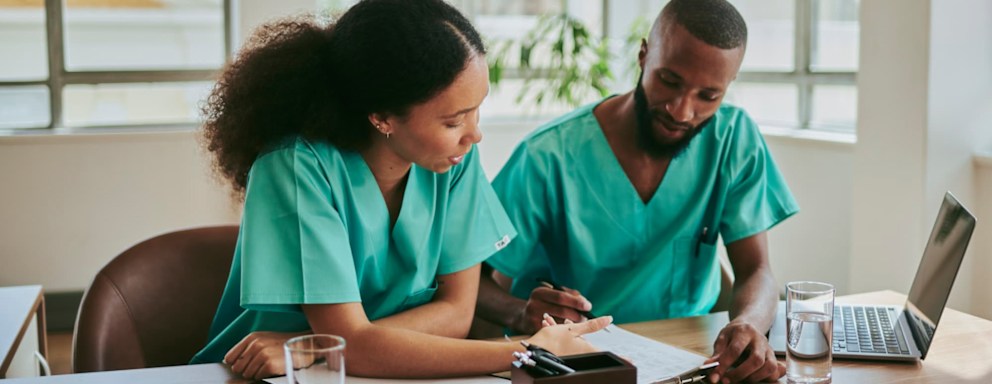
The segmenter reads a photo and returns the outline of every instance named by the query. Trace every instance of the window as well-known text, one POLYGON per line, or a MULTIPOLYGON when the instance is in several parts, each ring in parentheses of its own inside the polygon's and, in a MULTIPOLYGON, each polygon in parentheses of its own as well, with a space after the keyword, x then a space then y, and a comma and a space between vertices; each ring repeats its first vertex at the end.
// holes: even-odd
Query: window
MULTIPOLYGON (((491 56, 502 50, 506 51, 506 67, 499 83, 493 87, 482 108, 482 119, 491 122, 500 122, 526 120, 544 120, 565 113, 574 108, 563 102, 548 102, 534 103, 528 98, 517 100, 523 88, 548 87, 549 80, 537 79, 528 85, 517 64, 519 58, 520 42, 546 17, 565 13, 581 21, 587 29, 598 35, 602 35, 604 23, 604 0, 452 0, 452 4, 459 8, 473 23, 485 41, 491 56)), ((551 53, 542 51, 539 45, 533 56, 532 66, 537 67, 546 66, 551 53)), ((579 97, 584 101, 591 102, 600 96, 591 92, 585 92, 579 97)))
POLYGON ((0 129, 86 127, 189 124, 197 121, 199 105, 209 92, 214 78, 230 51, 229 22, 230 0, 120 0, 114 1, 0 0, 0 129))
POLYGON ((859 38, 858 11, 860 0, 731 0, 748 22, 749 32, 748 50, 738 78, 728 94, 727 101, 745 107, 759 124, 791 128, 824 130, 853 133, 855 129, 857 104, 856 75, 858 64, 859 38))
MULTIPOLYGON (((748 50, 738 78, 729 91, 726 101, 742 106, 763 126, 853 132, 856 121, 857 94, 855 80, 857 70, 859 35, 858 16, 859 0, 731 0, 747 21, 749 29, 748 50)), ((627 92, 631 87, 634 54, 621 48, 637 28, 636 23, 649 24, 667 2, 663 0, 618 1, 595 0, 452 0, 469 17, 488 41, 490 51, 500 48, 493 41, 521 38, 535 26, 541 16, 565 11, 586 23, 590 30, 606 36, 611 42, 614 58, 611 68, 618 78, 611 87, 612 92, 627 92)), ((494 88, 484 107, 483 119, 500 120, 524 117, 543 119, 573 109, 569 106, 553 104, 535 110, 534 105, 516 103, 517 96, 524 83, 523 78, 510 67, 500 85, 494 88)))

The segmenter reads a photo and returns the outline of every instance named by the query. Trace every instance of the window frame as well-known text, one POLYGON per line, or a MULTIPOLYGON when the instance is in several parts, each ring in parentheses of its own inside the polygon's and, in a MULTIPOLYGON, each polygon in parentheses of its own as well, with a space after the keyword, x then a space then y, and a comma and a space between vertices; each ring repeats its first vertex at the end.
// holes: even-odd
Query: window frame
MULTIPOLYGON (((63 95, 66 86, 80 84, 86 85, 132 83, 161 83, 207 81, 215 81, 220 69, 198 69, 111 71, 68 71, 65 64, 64 5, 63 0, 44 0, 44 6, 48 69, 48 77, 42 80, 0 81, 0 87, 33 86, 41 85, 49 88, 49 124, 44 127, 35 127, 13 128, 16 132, 27 131, 52 130, 65 128, 63 112, 63 95)), ((231 57, 232 49, 232 0, 222 0, 223 35, 225 61, 231 57)), ((190 123, 102 125, 89 125, 78 127, 78 129, 133 127, 170 127, 189 126, 190 123)))
MULTIPOLYGON (((797 86, 797 115, 795 124, 771 124, 781 128, 790 130, 850 134, 856 134, 856 125, 824 124, 811 123, 814 105, 813 93, 816 86, 829 85, 856 86, 857 70, 851 71, 813 71, 812 66, 812 56, 817 32, 816 25, 818 0, 795 0, 794 26, 795 30, 793 66, 792 72, 772 71, 756 71, 740 70, 735 83, 771 84, 797 86)), ((611 0, 599 0, 601 5, 602 28, 599 32, 608 40, 616 40, 625 36, 613 36, 609 33, 611 28, 611 0)), ((477 15, 477 0, 461 0, 460 10, 474 22, 477 15)), ((516 68, 504 68, 503 79, 511 80, 524 78, 516 68)), ((565 7, 569 6, 566 0, 565 7)))
POLYGON ((816 7, 818 0, 795 0, 796 5, 794 19, 796 35, 794 41, 794 67, 793 72, 739 71, 736 82, 794 85, 798 87, 797 98, 797 126, 791 128, 801 130, 852 133, 856 133, 856 126, 836 125, 810 124, 813 110, 813 87, 820 85, 835 85, 856 86, 857 71, 812 71, 812 53, 817 31, 815 27, 817 18, 816 7))

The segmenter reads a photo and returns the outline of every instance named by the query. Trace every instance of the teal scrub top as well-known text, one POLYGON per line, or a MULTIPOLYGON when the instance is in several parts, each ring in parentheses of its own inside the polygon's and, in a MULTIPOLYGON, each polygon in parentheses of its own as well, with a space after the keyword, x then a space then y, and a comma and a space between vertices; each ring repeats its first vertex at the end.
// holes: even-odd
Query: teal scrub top
POLYGON ((516 234, 485 176, 474 147, 462 162, 441 175, 413 165, 410 171, 399 215, 392 231, 385 201, 370 169, 359 153, 341 150, 330 144, 297 138, 259 156, 250 170, 240 230, 230 276, 209 334, 209 343, 193 358, 192 363, 220 362, 228 350, 253 331, 295 332, 311 329, 299 305, 361 302, 368 319, 375 320, 430 302, 437 288, 436 276, 457 272, 476 265, 506 245, 516 234))
POLYGON ((720 289, 720 271, 715 244, 719 234, 727 244, 765 231, 797 212, 798 208, 755 123, 743 110, 724 103, 683 152, 672 160, 663 180, 647 204, 642 201, 620 165, 592 112, 597 103, 582 107, 537 129, 519 145, 492 184, 520 235, 512 244, 486 261, 497 270, 513 278, 512 294, 525 299, 537 285, 536 279, 551 279, 559 284, 579 290, 593 305, 593 314, 612 315, 617 323, 706 314, 715 303, 720 289))

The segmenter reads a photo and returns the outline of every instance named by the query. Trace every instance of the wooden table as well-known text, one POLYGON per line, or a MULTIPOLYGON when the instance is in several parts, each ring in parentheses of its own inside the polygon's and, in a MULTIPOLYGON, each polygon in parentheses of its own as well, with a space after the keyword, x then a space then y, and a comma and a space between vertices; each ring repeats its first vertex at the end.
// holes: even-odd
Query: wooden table
POLYGON ((37 285, 25 286, 0 287, 0 378, 13 377, 38 376, 40 371, 34 352, 40 353, 43 358, 47 358, 44 303, 41 286, 37 285))
MULTIPOLYGON (((832 375, 835 383, 992 383, 992 322, 951 309, 945 309, 926 360, 916 363, 880 362, 841 360, 834 360, 832 375)), ((678 319, 629 324, 621 326, 635 333, 706 355, 712 354, 712 344, 721 329, 728 321, 727 312, 721 312, 704 316, 678 319)), ((890 291, 868 293, 838 297, 837 303, 903 305, 906 296, 890 291)))
MULTIPOLYGON (((835 360, 833 367, 834 383, 992 383, 992 322, 953 310, 947 309, 943 315, 927 359, 920 363, 902 363, 835 360)), ((223 365, 217 364, 200 365, 67 375, 30 379, 6 381, 2 383, 123 383, 127 382, 158 383, 242 383, 247 382, 234 377, 223 365)), ((712 343, 720 330, 728 321, 726 312, 697 317, 626 324, 621 327, 645 336, 707 355, 712 352, 712 343)), ((869 303, 901 305, 906 296, 889 291, 838 297, 838 303, 869 303)))

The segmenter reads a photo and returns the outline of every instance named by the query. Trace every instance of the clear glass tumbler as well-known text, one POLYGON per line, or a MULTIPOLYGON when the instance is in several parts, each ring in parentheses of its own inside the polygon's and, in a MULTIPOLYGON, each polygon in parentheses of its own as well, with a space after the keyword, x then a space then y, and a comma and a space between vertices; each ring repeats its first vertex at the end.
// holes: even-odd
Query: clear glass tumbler
POLYGON ((345 363, 344 359, 345 341, 342 337, 332 335, 314 334, 296 337, 287 341, 284 346, 286 363, 287 379, 289 384, 343 384, 345 380, 345 363))
POLYGON ((835 290, 831 284, 819 282, 802 281, 787 283, 786 288, 787 293, 786 306, 787 338, 786 361, 787 370, 786 374, 788 383, 831 383, 832 354, 833 313, 835 290))

